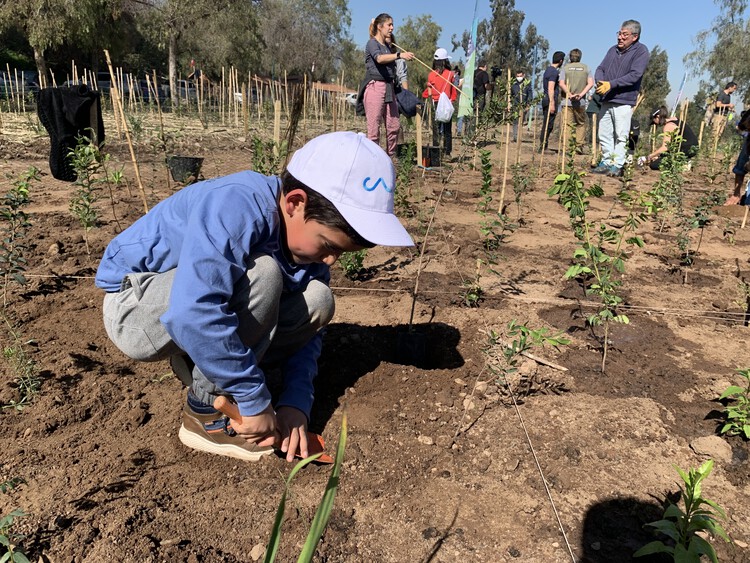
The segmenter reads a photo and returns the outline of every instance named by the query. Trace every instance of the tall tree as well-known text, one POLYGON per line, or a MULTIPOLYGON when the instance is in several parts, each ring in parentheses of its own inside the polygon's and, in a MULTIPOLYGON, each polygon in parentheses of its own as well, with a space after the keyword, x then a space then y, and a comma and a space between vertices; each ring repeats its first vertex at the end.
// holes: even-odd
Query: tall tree
MULTIPOLYGON (((536 27, 532 22, 527 25, 525 32, 522 32, 525 16, 524 12, 515 9, 515 0, 491 0, 492 17, 481 21, 478 26, 477 35, 477 52, 480 58, 484 59, 490 67, 497 67, 501 69, 522 70, 533 75, 535 71, 541 69, 548 53, 549 43, 543 36, 539 35, 536 27)), ((451 41, 455 50, 461 46, 466 53, 470 36, 469 31, 464 31, 460 40, 454 35, 451 41)))
POLYGON ((649 62, 643 77, 641 85, 641 92, 644 97, 637 111, 639 119, 641 123, 649 123, 648 112, 662 105, 666 105, 666 99, 670 92, 670 84, 667 77, 669 64, 667 52, 662 49, 658 46, 654 46, 651 50, 649 62))
MULTIPOLYGON (((442 28, 433 20, 431 15, 423 15, 415 17, 408 17, 399 28, 394 30, 397 44, 411 52, 424 63, 429 66, 432 62, 442 28)), ((427 79, 430 69, 415 61, 409 61, 408 66, 408 78, 410 89, 415 92, 419 92, 426 87, 427 79)))
MULTIPOLYGON (((185 42, 191 37, 202 32, 238 5, 237 0, 126 0, 128 9, 132 11, 142 25, 142 29, 155 40, 167 45, 169 81, 172 105, 176 106, 179 102, 179 91, 177 87, 178 57, 185 48, 185 42)), ((249 15, 254 13, 253 3, 249 2, 243 4, 249 15)), ((218 37, 211 37, 210 41, 219 41, 218 37)), ((223 31, 222 36, 226 36, 226 31, 223 31)))
POLYGON ((263 57, 263 66, 266 71, 279 76, 285 71, 289 73, 312 73, 315 79, 332 80, 337 75, 347 48, 348 31, 351 21, 347 0, 263 0, 260 4, 261 34, 266 47, 263 57))
POLYGON ((114 10, 117 5, 116 0, 77 0, 73 2, 69 0, 13 0, 0 3, 0 30, 16 27, 24 33, 32 49, 41 81, 49 80, 48 67, 45 55, 48 50, 62 44, 66 41, 83 40, 98 32, 96 25, 102 15, 114 10))
POLYGON ((713 84, 713 90, 719 91, 727 81, 734 80, 738 84, 740 89, 745 90, 750 82, 750 60, 746 57, 750 47, 750 23, 745 16, 748 6, 748 0, 714 0, 720 8, 720 14, 714 20, 710 29, 700 31, 695 39, 696 50, 686 55, 684 61, 688 67, 700 74, 707 73, 713 84))

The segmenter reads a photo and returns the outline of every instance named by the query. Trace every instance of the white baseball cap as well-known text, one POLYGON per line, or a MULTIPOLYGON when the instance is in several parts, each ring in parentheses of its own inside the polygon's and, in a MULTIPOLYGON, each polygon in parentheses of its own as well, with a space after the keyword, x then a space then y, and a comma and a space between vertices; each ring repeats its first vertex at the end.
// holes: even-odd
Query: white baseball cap
POLYGON ((298 180, 328 199, 356 232, 373 244, 387 246, 414 246, 413 240, 394 213, 394 195, 396 175, 392 161, 381 147, 360 133, 341 131, 321 135, 313 139, 295 152, 287 166, 288 172, 298 180))
POLYGON ((449 56, 447 50, 443 48, 439 48, 435 51, 434 55, 434 59, 437 60, 451 59, 452 57, 449 56))

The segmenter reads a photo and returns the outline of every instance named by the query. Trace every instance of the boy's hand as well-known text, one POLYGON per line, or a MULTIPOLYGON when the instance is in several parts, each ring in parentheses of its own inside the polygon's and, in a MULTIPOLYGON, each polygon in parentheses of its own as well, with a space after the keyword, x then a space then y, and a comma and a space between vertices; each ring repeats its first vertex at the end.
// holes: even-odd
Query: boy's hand
POLYGON ((281 438, 280 443, 280 448, 282 452, 286 454, 286 460, 291 463, 294 459, 295 453, 299 452, 302 458, 309 457, 307 435, 307 417, 303 412, 293 407, 285 406, 280 406, 276 414, 276 417, 281 438))
POLYGON ((259 414, 251 416, 241 416, 237 407, 238 406, 225 397, 221 396, 214 401, 214 407, 230 417, 230 425, 235 432, 246 440, 262 447, 269 446, 273 446, 280 438, 277 426, 277 419, 274 413, 273 407, 270 405, 259 414))

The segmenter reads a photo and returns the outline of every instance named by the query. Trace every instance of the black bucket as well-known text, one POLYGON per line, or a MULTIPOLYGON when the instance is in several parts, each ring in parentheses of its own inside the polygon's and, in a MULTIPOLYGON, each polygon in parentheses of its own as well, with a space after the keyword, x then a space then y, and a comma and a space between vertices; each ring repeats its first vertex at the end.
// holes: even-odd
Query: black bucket
POLYGON ((425 168, 435 167, 439 167, 441 163, 440 152, 440 146, 422 146, 422 166, 425 168))
POLYGON ((171 155, 167 160, 167 165, 174 181, 185 184, 192 178, 196 181, 204 159, 200 157, 194 157, 171 155))

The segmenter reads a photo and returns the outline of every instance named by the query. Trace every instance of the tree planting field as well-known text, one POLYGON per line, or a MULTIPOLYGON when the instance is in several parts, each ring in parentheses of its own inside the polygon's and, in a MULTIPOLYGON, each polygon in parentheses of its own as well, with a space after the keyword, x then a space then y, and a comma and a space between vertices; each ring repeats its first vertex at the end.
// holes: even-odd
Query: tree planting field
MULTIPOLYGON (((506 154, 502 130, 488 138, 492 183, 483 190, 482 168, 470 145, 462 148, 464 157, 439 169, 401 171, 396 208, 418 244, 414 249, 377 248, 367 252, 361 274, 351 280, 337 264, 332 270, 337 312, 326 333, 311 424, 334 451, 344 412, 348 421, 348 440, 334 510, 315 559, 322 562, 621 562, 655 537, 643 525, 661 518, 666 497, 675 501, 681 480, 674 467, 695 468, 710 457, 716 463, 701 492, 726 510, 725 528, 736 544, 712 540, 722 562, 750 562, 750 447, 740 436, 719 436, 722 391, 740 381, 735 369, 749 367, 747 325, 750 227, 740 228, 744 207, 710 207, 705 228, 688 230, 693 262, 686 266, 677 238, 683 232, 667 214, 648 218, 636 228, 645 246, 628 246, 617 311, 628 316, 630 324, 610 323, 605 373, 601 371, 603 326, 588 327, 585 318, 601 309, 596 296, 585 296, 581 279, 565 279, 578 244, 563 205, 547 194, 560 168, 555 152, 546 153, 540 167, 529 132, 522 143, 521 167, 507 173, 505 218, 517 227, 505 230, 488 224, 498 206, 506 154), (503 344, 519 339, 507 329, 510 322, 569 338, 567 345, 534 347, 530 353, 567 371, 521 356, 511 358, 518 371, 509 370, 503 344), (405 354, 404 341, 426 339, 424 359, 405 354), (407 332, 419 273, 411 334, 407 332)), ((42 179, 31 183, 24 287, 7 279, 1 345, 12 352, 0 359, 0 404, 18 400, 19 349, 38 371, 41 385, 26 407, 0 412, 0 483, 13 483, 0 492, 0 518, 19 508, 25 512, 11 527, 28 559, 55 563, 114 561, 248 562, 261 559, 291 465, 274 455, 252 464, 191 451, 177 439, 185 393, 166 362, 147 364, 130 361, 108 341, 101 323, 102 292, 92 283, 98 260, 110 239, 144 213, 126 141, 118 138, 110 113, 106 117, 111 169, 124 165, 125 185, 98 194, 98 225, 86 234, 69 208, 76 186, 52 179, 47 163, 49 139, 30 128, 25 117, 5 114, 0 145, 2 194, 32 165, 43 171, 42 179)), ((176 151, 204 157, 203 175, 208 178, 252 167, 254 135, 269 135, 270 127, 249 131, 213 124, 204 129, 195 117, 170 117, 176 151)), ((279 561, 295 561, 332 468, 309 465, 292 482, 279 561)), ((153 116, 145 116, 135 147, 149 208, 180 187, 168 182, 153 116)), ((599 181, 605 194, 590 201, 587 220, 622 228, 629 213, 618 198, 622 180, 585 174, 584 186, 599 181)), ((701 196, 718 186, 726 196, 730 175, 720 153, 713 163, 720 171, 713 179, 709 155, 684 174, 684 204, 692 210, 701 196)), ((628 189, 645 193, 657 184, 658 171, 636 171, 628 189)), ((307 137, 332 127, 324 123, 305 129, 307 137)), ((578 172, 588 171, 588 156, 575 161, 578 172)), ((347 126, 362 130, 365 122, 348 120, 347 126)))

